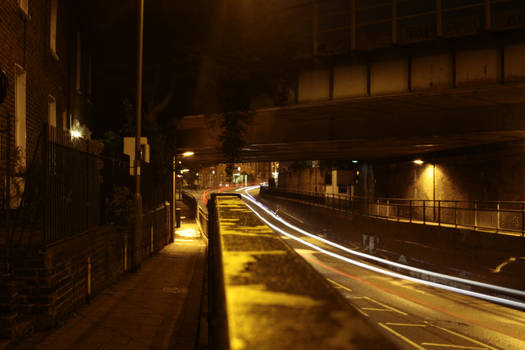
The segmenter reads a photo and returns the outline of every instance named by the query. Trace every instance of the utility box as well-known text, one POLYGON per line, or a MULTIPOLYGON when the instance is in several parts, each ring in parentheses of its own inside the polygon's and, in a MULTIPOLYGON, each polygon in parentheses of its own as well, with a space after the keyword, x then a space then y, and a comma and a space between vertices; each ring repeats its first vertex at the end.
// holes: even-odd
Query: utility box
MULTIPOLYGON (((124 137, 124 154, 129 155, 130 159, 130 175, 135 176, 135 151, 136 137, 124 137)), ((147 141, 147 137, 141 137, 141 149, 140 151, 143 162, 148 163, 150 162, 150 147, 147 141)))

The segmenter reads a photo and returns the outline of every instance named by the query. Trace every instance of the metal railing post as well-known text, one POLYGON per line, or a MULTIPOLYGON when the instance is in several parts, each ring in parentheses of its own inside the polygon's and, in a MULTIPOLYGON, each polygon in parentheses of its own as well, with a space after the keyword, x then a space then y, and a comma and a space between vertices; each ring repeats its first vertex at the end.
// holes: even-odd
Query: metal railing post
POLYGON ((412 200, 409 200, 409 222, 412 223, 412 200))
POLYGON ((477 213, 478 205, 477 201, 475 202, 474 203, 474 228, 476 231, 478 224, 478 217, 477 213))
POLYGON ((525 233, 525 206, 523 202, 521 202, 521 236, 522 238, 525 233))
POLYGON ((454 218, 454 222, 456 229, 458 225, 457 224, 457 211, 458 201, 453 202, 455 203, 454 218))
POLYGON ((388 219, 390 216, 390 203, 388 199, 386 202, 387 207, 386 210, 386 215, 388 219))
POLYGON ((423 223, 426 224, 426 200, 423 200, 423 223))
POLYGON ((496 232, 499 232, 500 228, 500 203, 498 202, 496 206, 497 213, 495 214, 497 215, 496 220, 497 218, 496 223, 496 232))
POLYGON ((376 213, 377 217, 380 217, 380 213, 379 200, 376 200, 376 213))
POLYGON ((441 200, 438 200, 438 226, 442 225, 441 224, 441 200))
POLYGON ((524 236, 525 232, 525 205, 522 201, 521 206, 521 223, 522 225, 521 229, 522 237, 524 236))

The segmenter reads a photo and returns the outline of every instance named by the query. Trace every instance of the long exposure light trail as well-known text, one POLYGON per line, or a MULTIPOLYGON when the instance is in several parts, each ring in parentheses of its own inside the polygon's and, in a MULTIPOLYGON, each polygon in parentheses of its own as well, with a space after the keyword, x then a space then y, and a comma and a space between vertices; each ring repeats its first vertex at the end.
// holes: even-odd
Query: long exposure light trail
MULTIPOLYGON (((248 205, 260 219, 273 229, 288 237, 293 239, 322 253, 343 261, 383 274, 388 275, 392 277, 404 279, 446 290, 475 297, 486 300, 524 309, 525 309, 525 303, 508 299, 471 291, 434 282, 421 279, 376 267, 348 258, 319 247, 277 227, 259 214, 252 206, 248 205)), ((419 273, 444 279, 494 290, 516 295, 525 296, 525 292, 517 290, 466 279, 456 277, 425 270, 394 262, 350 249, 312 234, 297 227, 285 221, 250 195, 248 191, 256 188, 259 186, 253 186, 244 189, 246 194, 242 194, 242 196, 263 210, 268 214, 278 221, 298 232, 349 253, 365 258, 419 273)))

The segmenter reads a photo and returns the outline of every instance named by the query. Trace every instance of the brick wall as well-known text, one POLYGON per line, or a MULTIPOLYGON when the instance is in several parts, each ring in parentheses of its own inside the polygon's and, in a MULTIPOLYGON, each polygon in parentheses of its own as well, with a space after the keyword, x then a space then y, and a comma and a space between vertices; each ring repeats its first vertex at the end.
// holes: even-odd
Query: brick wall
MULTIPOLYGON (((62 128, 62 113, 66 110, 66 115, 78 120, 82 123, 86 123, 86 114, 91 108, 91 104, 86 95, 87 75, 87 58, 90 51, 87 45, 88 39, 82 35, 82 87, 80 92, 75 89, 76 49, 77 31, 83 32, 73 1, 58 0, 57 21, 57 55, 53 55, 50 49, 49 37, 50 9, 51 0, 29 0, 29 13, 28 17, 20 8, 18 0, 1 0, 0 6, 0 68, 6 72, 9 80, 9 89, 7 98, 0 106, 0 120, 8 116, 14 119, 15 111, 15 64, 19 65, 26 71, 27 77, 26 93, 27 107, 27 133, 28 157, 34 148, 38 135, 42 129, 41 124, 48 119, 48 100, 49 94, 56 99, 57 127, 62 128)), ((14 145, 14 123, 11 124, 10 142, 14 145)))
POLYGON ((13 265, 13 279, 18 292, 17 301, 18 312, 21 318, 30 318, 36 328, 45 328, 52 327, 69 316, 80 305, 85 303, 91 296, 95 295, 117 279, 124 271, 124 239, 130 236, 120 228, 113 226, 105 226, 81 235, 60 242, 44 250, 36 249, 32 251, 25 249, 26 253, 17 252, 13 265), (88 295, 88 275, 90 277, 91 291, 88 295))

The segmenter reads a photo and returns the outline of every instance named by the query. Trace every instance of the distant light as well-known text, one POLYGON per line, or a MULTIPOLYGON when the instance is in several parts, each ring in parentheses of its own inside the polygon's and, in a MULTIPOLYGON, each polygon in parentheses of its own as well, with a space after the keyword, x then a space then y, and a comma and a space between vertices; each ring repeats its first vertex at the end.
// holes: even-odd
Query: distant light
POLYGON ((212 174, 215 174, 215 170, 214 171, 213 169, 212 174))
POLYGON ((424 163, 423 160, 419 159, 415 159, 417 160, 413 160, 413 164, 414 163, 418 165, 422 165, 424 163))
POLYGON ((188 228, 186 229, 176 230, 175 235, 178 237, 191 238, 195 238, 199 237, 199 233, 194 229, 192 228, 188 228))
POLYGON ((181 164, 182 163, 179 159, 178 163, 181 164))
POLYGON ((194 152, 192 151, 187 151, 181 154, 183 155, 181 156, 186 157, 190 157, 194 155, 194 152))
POLYGON ((360 175, 360 171, 357 171, 356 174, 359 175, 360 175))
POLYGON ((196 174, 197 178, 199 175, 198 171, 196 174))
POLYGON ((240 171, 241 171, 241 167, 238 167, 237 170, 240 171))
POLYGON ((181 172, 184 173, 188 172, 191 170, 189 169, 182 169, 181 172))
POLYGON ((80 130, 75 129, 71 129, 70 133, 72 138, 77 139, 82 137, 82 134, 80 130))
POLYGON ((352 163, 357 164, 358 162, 358 160, 352 160, 352 163))
POLYGON ((177 174, 178 179, 179 178, 180 178, 184 177, 180 174, 177 174))

